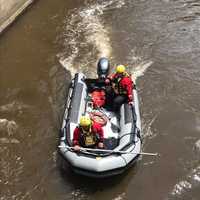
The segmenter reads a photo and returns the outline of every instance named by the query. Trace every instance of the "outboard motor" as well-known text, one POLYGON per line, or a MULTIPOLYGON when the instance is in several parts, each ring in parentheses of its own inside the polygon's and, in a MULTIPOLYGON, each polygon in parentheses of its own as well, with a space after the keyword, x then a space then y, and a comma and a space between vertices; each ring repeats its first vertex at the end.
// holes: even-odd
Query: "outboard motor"
POLYGON ((109 61, 107 58, 100 58, 97 65, 97 70, 98 78, 101 79, 106 79, 107 75, 108 75, 110 66, 109 61))

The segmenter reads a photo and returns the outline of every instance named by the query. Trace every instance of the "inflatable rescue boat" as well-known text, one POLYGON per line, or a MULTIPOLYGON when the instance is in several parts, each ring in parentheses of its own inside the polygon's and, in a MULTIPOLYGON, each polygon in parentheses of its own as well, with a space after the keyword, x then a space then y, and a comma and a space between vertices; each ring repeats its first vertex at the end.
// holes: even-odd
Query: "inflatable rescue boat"
POLYGON ((68 93, 61 131, 59 151, 63 159, 65 159, 71 167, 74 172, 86 176, 99 178, 100 177, 107 177, 122 173, 137 160, 140 154, 142 141, 141 138, 141 125, 138 96, 135 84, 133 88, 133 102, 132 106, 127 103, 123 104, 119 109, 119 113, 112 112, 111 110, 106 108, 105 103, 105 99, 106 97, 104 84, 98 81, 107 76, 109 68, 109 61, 105 58, 103 58, 99 61, 97 70, 98 78, 94 79, 87 78, 83 73, 77 73, 71 81, 68 93), (101 124, 104 131, 104 149, 96 149, 82 148, 80 152, 75 152, 72 147, 73 135, 74 130, 79 124, 79 120, 82 115, 89 115, 93 121, 101 124))

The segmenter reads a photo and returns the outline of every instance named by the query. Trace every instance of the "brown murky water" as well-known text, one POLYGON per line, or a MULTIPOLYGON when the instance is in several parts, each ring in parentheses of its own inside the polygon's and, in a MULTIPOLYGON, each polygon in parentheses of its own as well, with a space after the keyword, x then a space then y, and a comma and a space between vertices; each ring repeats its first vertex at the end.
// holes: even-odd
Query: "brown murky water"
POLYGON ((97 199, 120 200, 131 199, 144 200, 191 199, 196 200, 200 199, 200 105, 200 55, 200 4, 198 0, 153 0, 149 1, 141 0, 97 0, 62 0, 58 1, 50 0, 38 1, 0 37, 0 200, 59 199, 63 200, 72 199, 97 199), (119 63, 127 64, 131 72, 135 74, 139 90, 144 143, 143 144, 143 151, 161 153, 159 158, 143 157, 136 166, 120 176, 100 181, 86 178, 75 175, 69 171, 63 171, 59 169, 57 149, 59 130, 67 87, 72 74, 80 70, 92 76, 96 73, 96 61, 101 55, 110 57, 112 65, 119 63))

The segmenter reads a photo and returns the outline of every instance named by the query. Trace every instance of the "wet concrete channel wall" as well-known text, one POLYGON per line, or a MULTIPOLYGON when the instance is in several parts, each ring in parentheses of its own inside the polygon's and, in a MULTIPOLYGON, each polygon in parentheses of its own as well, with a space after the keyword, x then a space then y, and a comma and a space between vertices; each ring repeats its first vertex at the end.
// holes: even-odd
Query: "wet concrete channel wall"
POLYGON ((34 0, 0 0, 0 33, 12 23, 34 0))

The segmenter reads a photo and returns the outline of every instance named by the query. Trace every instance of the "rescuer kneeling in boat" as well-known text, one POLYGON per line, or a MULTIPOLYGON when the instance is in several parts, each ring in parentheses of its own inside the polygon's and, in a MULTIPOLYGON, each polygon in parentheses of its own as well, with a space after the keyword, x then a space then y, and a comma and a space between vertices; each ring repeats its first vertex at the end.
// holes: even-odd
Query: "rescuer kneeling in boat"
POLYGON ((111 84, 112 88, 112 89, 110 92, 110 96, 112 103, 112 107, 113 111, 118 111, 120 107, 123 103, 127 102, 130 104, 132 104, 133 98, 132 89, 133 91, 133 82, 130 75, 126 72, 126 69, 124 65, 118 65, 116 68, 116 73, 112 74, 105 80, 106 84, 111 84))
POLYGON ((83 116, 80 118, 80 122, 79 126, 75 128, 74 133, 73 140, 74 150, 79 152, 81 147, 90 148, 103 148, 104 146, 103 142, 104 136, 103 130, 101 126, 97 123, 93 122, 92 121, 89 116, 83 116))

